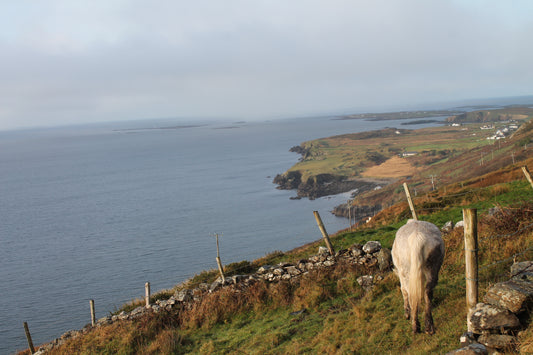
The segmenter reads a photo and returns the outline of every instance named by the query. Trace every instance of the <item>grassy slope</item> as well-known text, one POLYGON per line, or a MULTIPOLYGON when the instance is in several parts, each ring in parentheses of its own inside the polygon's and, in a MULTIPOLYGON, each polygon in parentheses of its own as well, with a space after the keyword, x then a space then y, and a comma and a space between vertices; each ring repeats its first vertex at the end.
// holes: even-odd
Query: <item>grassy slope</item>
MULTIPOLYGON (((138 323, 126 322, 100 328, 82 339, 75 339, 54 353, 60 354, 81 353, 147 353, 191 353, 302 354, 306 353, 415 354, 443 353, 457 347, 458 338, 465 329, 464 259, 462 229, 444 236, 446 244, 446 257, 435 293, 434 310, 437 332, 433 337, 423 334, 411 335, 409 323, 403 317, 402 303, 398 280, 392 273, 383 273, 384 279, 368 294, 355 282, 358 276, 367 273, 364 269, 340 264, 333 270, 313 273, 296 284, 285 282, 274 284, 259 283, 246 293, 218 292, 211 295, 196 308, 171 314, 148 317, 138 323), (293 316, 289 313, 307 308, 307 313, 293 316)), ((480 296, 494 282, 506 278, 512 259, 493 265, 494 261, 504 260, 529 248, 529 252, 518 257, 519 261, 533 258, 531 229, 517 235, 486 240, 488 236, 507 234, 533 222, 533 206, 529 202, 533 196, 533 189, 526 183, 517 180, 506 187, 488 188, 484 199, 453 208, 443 208, 431 214, 424 215, 422 219, 437 222, 450 219, 458 221, 461 207, 476 207, 482 210, 496 199, 518 203, 520 208, 507 210, 508 217, 498 220, 482 217, 480 228, 480 296)), ((336 248, 370 240, 379 240, 390 248, 396 229, 406 221, 400 220, 385 226, 373 226, 352 232, 341 233, 331 238, 336 248)), ((287 259, 297 259, 316 250, 315 244, 283 256, 287 259)), ((523 344, 533 341, 530 331, 523 336, 523 344)), ((404 207, 401 214, 409 214, 404 207)))
MULTIPOLYGON (((431 163, 443 162, 473 148, 482 149, 486 162, 494 156, 494 151, 502 153, 500 141, 497 149, 494 141, 486 140, 488 136, 494 135, 495 131, 506 123, 496 122, 494 130, 483 130, 479 128, 487 123, 471 123, 457 127, 445 126, 428 128, 415 130, 391 129, 342 135, 314 140, 302 143, 302 147, 309 151, 304 160, 291 167, 288 171, 300 171, 304 182, 310 177, 323 173, 327 173, 349 177, 357 177, 368 168, 402 152, 411 151, 426 152, 415 157, 407 158, 416 166, 424 166, 431 163)), ((517 108, 498 110, 498 117, 507 117, 506 113, 522 121, 526 121, 533 116, 533 109, 517 108), (516 110, 530 115, 515 115, 516 110)), ((484 114, 489 117, 495 116, 494 112, 484 114)), ((460 176, 461 171, 457 171, 455 175, 460 176)), ((479 154, 476 160, 480 160, 479 154)))
MULTIPOLYGON (((444 236, 447 252, 436 291, 434 316, 438 332, 433 336, 411 334, 409 324, 403 317, 402 302, 397 278, 389 273, 382 274, 384 278, 370 293, 366 293, 355 280, 367 270, 347 265, 340 265, 329 271, 314 272, 296 284, 281 282, 277 284, 258 283, 245 292, 222 291, 211 294, 194 307, 169 314, 151 315, 137 322, 124 322, 98 328, 81 338, 74 339, 52 353, 59 354, 84 353, 160 354, 203 353, 289 354, 306 353, 417 354, 442 353, 457 347, 460 334, 465 330, 464 254, 461 229, 444 236), (304 308, 308 311, 298 316, 290 313, 304 308)), ((478 208, 482 217, 480 225, 480 296, 492 283, 505 279, 513 255, 528 250, 525 254, 517 256, 518 261, 533 258, 533 241, 531 229, 509 236, 505 235, 533 223, 533 191, 517 166, 508 166, 495 172, 451 184, 436 191, 415 198, 415 204, 420 210, 420 218, 441 225, 447 220, 460 221, 462 208, 469 207, 478 208), (496 205, 511 206, 500 219, 484 217, 486 210, 496 205)), ((396 229, 409 217, 408 204, 401 202, 386 209, 373 218, 372 222, 352 232, 346 231, 331 237, 336 249, 371 240, 380 240, 384 246, 391 247, 396 229)), ((253 269, 262 264, 272 264, 283 260, 294 261, 316 252, 317 242, 287 253, 275 252, 251 263, 245 262, 229 265, 236 272, 253 269)), ((214 280, 217 272, 209 271, 199 275, 191 284, 214 280)), ((522 337, 522 346, 533 344, 533 332, 530 328, 522 337)), ((474 150, 462 157, 465 165, 480 153, 474 150)), ((443 162, 439 169, 445 173, 459 163, 450 161, 448 167, 443 162)), ((533 164, 530 158, 519 163, 533 164)), ((530 131, 525 130, 521 134, 530 135, 530 131)), ((525 139, 518 134, 516 139, 525 139)), ((465 169, 465 174, 474 175, 465 169)))
POLYGON ((518 120, 525 119, 533 114, 533 109, 526 107, 509 107, 504 109, 484 110, 468 112, 454 116, 449 117, 447 120, 449 122, 493 122, 510 120, 514 119, 518 120))

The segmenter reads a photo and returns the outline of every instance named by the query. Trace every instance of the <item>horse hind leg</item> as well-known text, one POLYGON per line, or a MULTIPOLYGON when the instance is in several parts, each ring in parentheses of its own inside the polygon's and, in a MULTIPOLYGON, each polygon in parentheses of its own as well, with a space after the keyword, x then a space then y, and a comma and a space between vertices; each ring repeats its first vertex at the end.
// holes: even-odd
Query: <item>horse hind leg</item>
POLYGON ((432 314, 432 307, 433 291, 438 281, 438 269, 435 273, 433 269, 432 272, 425 277, 427 281, 424 294, 425 302, 425 332, 431 335, 435 333, 435 329, 432 314))
POLYGON ((435 333, 435 329, 432 314, 432 306, 433 292, 438 282, 438 274, 443 261, 443 257, 438 250, 433 251, 428 259, 428 268, 425 273, 426 281, 425 291, 424 296, 425 300, 425 332, 431 335, 435 333))
POLYGON ((408 278, 404 275, 399 274, 400 280, 400 288, 402 292, 403 300, 403 308, 405 316, 405 319, 409 319, 411 314, 411 308, 409 305, 409 301, 408 282, 408 278))
POLYGON ((426 286, 425 295, 425 332, 428 334, 433 335, 435 332, 434 323, 432 315, 432 307, 431 303, 433 296, 433 288, 427 287, 426 286))
POLYGON ((405 287, 403 283, 402 282, 401 290, 404 302, 404 311, 405 319, 410 319, 410 308, 408 294, 407 288, 405 287))
POLYGON ((411 324, 413 333, 419 333, 420 331, 420 323, 418 317, 418 304, 413 305, 415 306, 411 306, 411 324))

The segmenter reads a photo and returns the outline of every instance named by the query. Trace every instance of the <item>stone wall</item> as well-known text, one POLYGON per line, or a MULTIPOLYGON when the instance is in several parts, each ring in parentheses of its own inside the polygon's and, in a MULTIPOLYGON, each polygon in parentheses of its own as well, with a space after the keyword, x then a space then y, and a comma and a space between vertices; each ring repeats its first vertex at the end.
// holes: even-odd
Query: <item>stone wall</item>
MULTIPOLYGON (((117 322, 137 319, 151 312, 155 313, 174 310, 174 308, 191 306, 193 302, 198 302, 207 294, 225 287, 244 289, 250 284, 263 280, 267 282, 276 282, 298 278, 307 274, 312 270, 332 267, 341 262, 363 265, 369 270, 376 270, 385 271, 392 268, 391 250, 382 247, 378 241, 369 241, 365 245, 355 244, 349 248, 338 251, 335 256, 330 255, 326 248, 320 247, 317 254, 293 264, 285 262, 275 265, 263 265, 255 273, 247 275, 236 275, 225 278, 224 282, 219 278, 211 284, 204 283, 193 289, 181 289, 177 291, 169 299, 159 300, 148 306, 140 306, 129 312, 124 311, 117 315, 110 315, 97 320, 95 327, 99 327, 117 322)), ((94 326, 88 325, 81 330, 72 330, 65 333, 60 337, 47 344, 43 345, 35 354, 44 354, 55 347, 59 346, 72 337, 78 337, 91 331, 94 326)), ((368 275, 363 275, 356 280, 363 288, 369 289, 377 282, 381 280, 380 276, 368 275)))
POLYGON ((461 344, 465 347, 447 354, 496 354, 502 352, 517 352, 518 337, 522 331, 529 326, 533 307, 533 261, 526 261, 512 264, 510 271, 510 280, 495 284, 488 290, 483 299, 484 303, 478 303, 472 313, 470 324, 472 331, 464 334, 461 338, 461 344))

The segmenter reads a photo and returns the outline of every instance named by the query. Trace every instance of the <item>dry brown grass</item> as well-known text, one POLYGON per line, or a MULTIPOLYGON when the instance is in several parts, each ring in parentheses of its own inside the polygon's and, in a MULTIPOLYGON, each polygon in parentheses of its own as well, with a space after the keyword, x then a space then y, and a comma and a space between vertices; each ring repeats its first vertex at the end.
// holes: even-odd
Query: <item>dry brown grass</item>
POLYGON ((403 177, 410 176, 417 172, 419 169, 413 166, 407 159, 401 158, 397 156, 394 156, 389 159, 380 165, 371 167, 366 170, 361 174, 363 177, 386 178, 398 178, 403 177))

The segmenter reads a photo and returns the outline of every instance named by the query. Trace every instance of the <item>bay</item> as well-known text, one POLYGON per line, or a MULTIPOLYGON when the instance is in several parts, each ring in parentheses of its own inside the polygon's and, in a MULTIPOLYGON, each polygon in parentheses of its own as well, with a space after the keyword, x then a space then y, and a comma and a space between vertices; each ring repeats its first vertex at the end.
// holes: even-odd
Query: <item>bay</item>
POLYGON ((223 264, 254 259, 276 250, 285 251, 321 238, 312 211, 319 211, 329 233, 348 227, 348 220, 331 215, 333 207, 348 200, 349 193, 312 200, 289 200, 296 192, 277 190, 271 180, 292 166, 300 156, 287 150, 304 141, 322 137, 394 126, 404 128, 420 128, 428 125, 400 126, 404 121, 333 120, 328 117, 318 117, 258 122, 199 122, 168 120, 155 120, 19 131, 0 132, 0 280, 2 287, 0 302, 0 353, 11 353, 27 347, 22 324, 28 322, 35 344, 49 342, 69 329, 80 329, 90 321, 89 300, 95 299, 97 317, 103 317, 126 302, 144 296, 144 282, 150 281, 153 291, 169 288, 206 269, 215 268, 216 245, 213 233, 220 233, 220 251, 223 264))

